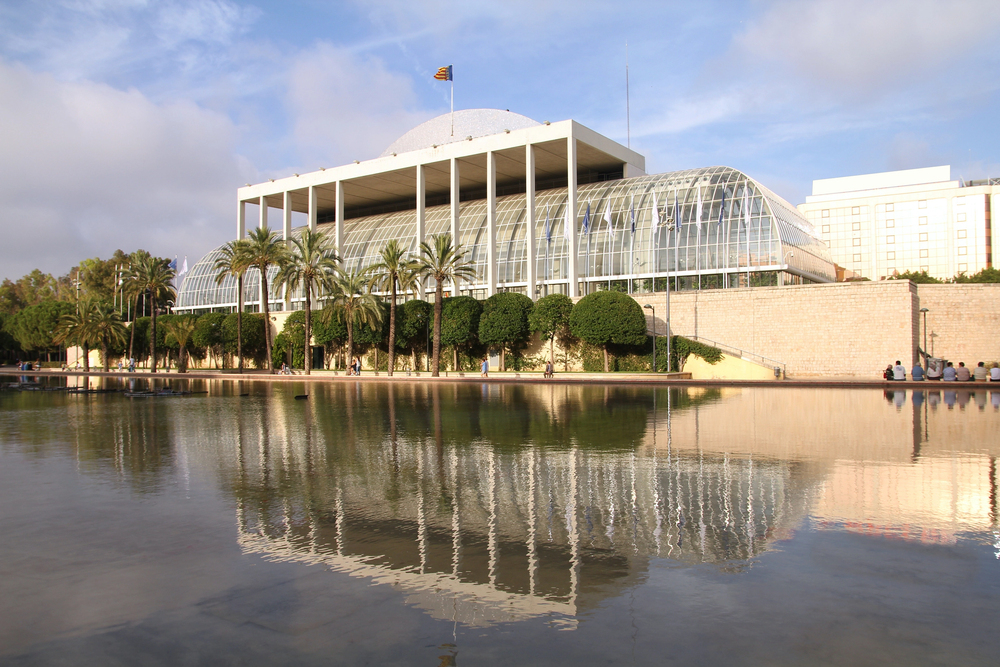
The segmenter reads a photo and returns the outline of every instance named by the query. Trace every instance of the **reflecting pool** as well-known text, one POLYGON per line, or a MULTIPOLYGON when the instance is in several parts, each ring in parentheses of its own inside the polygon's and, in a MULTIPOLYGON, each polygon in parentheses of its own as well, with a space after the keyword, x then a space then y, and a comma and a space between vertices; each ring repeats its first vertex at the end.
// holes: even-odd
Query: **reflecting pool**
POLYGON ((706 388, 455 383, 191 381, 173 377, 156 381, 191 395, 130 399, 117 389, 149 390, 144 380, 54 378, 0 394, 0 665, 85 664, 649 664, 996 664, 1000 649, 1000 542, 996 468, 1000 445, 1000 390, 952 391, 706 388))

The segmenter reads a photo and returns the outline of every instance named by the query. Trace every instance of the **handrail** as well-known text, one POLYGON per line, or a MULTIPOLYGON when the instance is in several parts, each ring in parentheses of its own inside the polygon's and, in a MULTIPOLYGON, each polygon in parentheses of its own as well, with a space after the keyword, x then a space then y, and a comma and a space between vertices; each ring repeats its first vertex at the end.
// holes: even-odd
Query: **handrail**
POLYGON ((781 367, 782 378, 786 375, 786 364, 782 362, 733 346, 695 335, 685 337, 700 342, 707 343, 726 352, 726 351, 737 354, 743 359, 747 359, 762 366, 772 369, 776 367, 781 367))

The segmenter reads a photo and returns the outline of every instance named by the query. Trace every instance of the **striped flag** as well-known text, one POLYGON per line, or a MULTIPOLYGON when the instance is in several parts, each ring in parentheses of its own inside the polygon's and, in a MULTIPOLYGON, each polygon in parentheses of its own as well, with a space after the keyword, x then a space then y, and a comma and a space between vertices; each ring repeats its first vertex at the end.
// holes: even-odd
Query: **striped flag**
POLYGON ((678 199, 678 192, 675 188, 674 218, 676 231, 680 232, 682 224, 680 214, 678 199))
POLYGON ((546 214, 544 230, 545 230, 545 236, 547 244, 551 244, 551 229, 549 213, 549 207, 547 204, 546 210, 546 214))
POLYGON ((634 205, 634 195, 633 195, 630 202, 630 227, 631 235, 634 237, 636 229, 635 208, 634 205))
POLYGON ((725 208, 725 189, 723 189, 718 220, 718 224, 721 228, 723 221, 723 216, 725 208))
POLYGON ((613 224, 610 208, 610 202, 606 202, 604 217, 607 227, 609 239, 609 243, 612 244, 614 243, 614 238, 615 230, 613 224))
POLYGON ((439 68, 437 72, 434 76, 434 79, 444 81, 453 81, 453 65, 445 66, 439 68))
POLYGON ((582 232, 585 234, 589 234, 590 230, 590 202, 588 201, 584 219, 583 223, 582 232))

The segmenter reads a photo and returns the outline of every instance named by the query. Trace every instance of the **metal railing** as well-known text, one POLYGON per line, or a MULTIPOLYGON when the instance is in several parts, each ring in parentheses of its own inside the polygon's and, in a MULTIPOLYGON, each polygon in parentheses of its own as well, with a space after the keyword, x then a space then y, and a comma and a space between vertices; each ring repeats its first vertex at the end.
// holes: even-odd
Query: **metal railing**
POLYGON ((756 353, 723 343, 695 335, 687 335, 686 338, 708 344, 721 350, 726 353, 738 355, 742 359, 747 360, 767 368, 772 369, 780 368, 782 377, 786 376, 786 364, 782 362, 760 355, 756 353))

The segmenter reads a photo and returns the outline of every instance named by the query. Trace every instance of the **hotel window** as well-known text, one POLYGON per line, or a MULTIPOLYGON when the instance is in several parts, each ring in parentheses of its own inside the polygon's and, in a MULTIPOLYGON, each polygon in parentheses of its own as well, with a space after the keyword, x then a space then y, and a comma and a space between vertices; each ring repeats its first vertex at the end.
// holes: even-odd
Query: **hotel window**
POLYGON ((968 265, 964 263, 959 263, 958 266, 958 271, 960 272, 964 272, 968 270, 968 265))
POLYGON ((822 228, 822 232, 825 233, 830 233, 830 225, 823 225, 822 228))
POLYGON ((860 222, 854 222, 852 225, 852 230, 855 231, 859 231, 861 230, 861 226, 860 222))
POLYGON ((885 212, 894 212, 894 205, 893 203, 889 203, 885 205, 885 212))
POLYGON ((959 222, 965 222, 966 220, 966 214, 964 213, 958 213, 956 217, 956 221, 959 222))
POLYGON ((890 235, 886 237, 886 243, 889 244, 893 244, 895 243, 895 239, 894 235, 890 235))
POLYGON ((854 254, 853 257, 853 261, 856 262, 860 262, 861 260, 861 254, 854 254))
POLYGON ((964 247, 958 247, 957 252, 958 256, 963 256, 967 255, 967 247, 962 246, 964 247))
POLYGON ((929 251, 926 249, 921 249, 919 252, 919 257, 922 258, 928 258, 929 256, 929 251))
POLYGON ((967 238, 967 231, 965 230, 958 230, 957 233, 957 238, 959 239, 963 239, 967 238))
POLYGON ((886 227, 889 228, 894 228, 894 219, 887 219, 886 222, 886 227))
POLYGON ((887 252, 887 260, 895 260, 895 253, 894 251, 891 251, 887 252))
POLYGON ((922 200, 918 201, 918 208, 921 209, 926 209, 927 207, 927 201, 925 200, 922 200))
POLYGON ((830 216, 830 212, 828 209, 824 209, 821 213, 821 217, 825 218, 829 218, 830 216))
POLYGON ((860 213, 860 207, 854 206, 856 207, 852 207, 852 215, 859 215, 860 213))
POLYGON ((920 233, 918 238, 919 242, 927 242, 928 240, 928 233, 920 233))
POLYGON ((857 238, 853 239, 853 246, 861 246, 861 240, 860 238, 857 238))
POLYGON ((919 225, 926 225, 928 221, 927 217, 925 216, 921 216, 918 220, 919 225))

